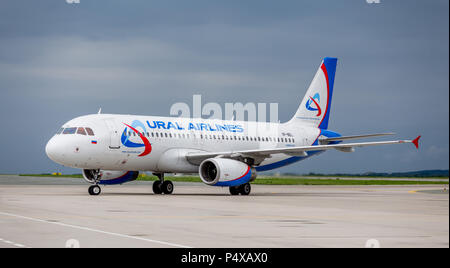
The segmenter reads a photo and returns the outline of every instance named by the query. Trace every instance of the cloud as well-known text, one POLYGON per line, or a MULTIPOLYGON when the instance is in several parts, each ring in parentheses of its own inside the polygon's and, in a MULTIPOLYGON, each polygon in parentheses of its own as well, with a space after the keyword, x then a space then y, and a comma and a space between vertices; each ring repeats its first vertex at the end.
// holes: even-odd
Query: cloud
POLYGON ((63 1, 17 1, 3 1, 0 11, 0 118, 3 124, 14 130, 0 132, 0 143, 4 151, 0 165, 0 172, 44 171, 55 167, 42 152, 45 142, 61 124, 75 116, 96 112, 100 106, 104 112, 135 114, 169 115, 170 105, 181 101, 190 103, 194 94, 202 94, 204 102, 278 102, 280 121, 287 121, 297 108, 322 58, 326 56, 339 57, 331 114, 330 128, 345 135, 373 132, 395 131, 400 139, 423 134, 424 145, 418 153, 408 146, 358 150, 355 154, 328 153, 282 170, 299 172, 368 171, 398 171, 419 168, 448 168, 448 97, 448 1, 412 1, 407 5, 400 2, 384 2, 377 7, 352 1, 284 1, 278 4, 271 1, 132 1, 83 1, 77 6, 67 4, 63 1))

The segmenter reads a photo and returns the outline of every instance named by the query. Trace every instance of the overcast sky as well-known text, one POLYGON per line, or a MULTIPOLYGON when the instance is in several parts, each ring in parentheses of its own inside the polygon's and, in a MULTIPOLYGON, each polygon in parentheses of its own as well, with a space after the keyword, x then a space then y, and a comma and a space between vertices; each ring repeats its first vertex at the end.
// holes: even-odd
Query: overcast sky
POLYGON ((0 173, 47 172, 58 170, 68 173, 80 171, 61 167, 47 158, 44 150, 46 142, 63 123, 75 117, 96 112, 102 107, 103 112, 168 116, 172 103, 181 102, 191 104, 193 94, 202 94, 203 102, 252 102, 279 103, 279 117, 282 122, 293 116, 323 57, 339 57, 329 128, 344 135, 391 131, 396 132, 398 138, 412 138, 422 134, 422 146, 419 151, 408 145, 360 148, 353 154, 332 151, 278 170, 282 172, 325 172, 406 171, 424 169, 449 169, 449 0, 443 0, 381 0, 381 4, 367 4, 365 0, 266 1, 262 0, 224 1, 203 0, 177 1, 81 0, 79 4, 67 4, 65 0, 30 1, 26 0, 2 0, 0 5, 0 108, 2 127, 0 134, 0 173))

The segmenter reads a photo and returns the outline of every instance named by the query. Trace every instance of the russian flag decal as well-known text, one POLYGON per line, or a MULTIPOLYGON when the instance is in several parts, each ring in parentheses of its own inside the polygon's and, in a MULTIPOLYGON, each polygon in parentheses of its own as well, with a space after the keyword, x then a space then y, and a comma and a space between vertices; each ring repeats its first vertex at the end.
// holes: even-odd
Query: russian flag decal
POLYGON ((93 140, 92 139, 91 144, 97 144, 97 141, 93 140))

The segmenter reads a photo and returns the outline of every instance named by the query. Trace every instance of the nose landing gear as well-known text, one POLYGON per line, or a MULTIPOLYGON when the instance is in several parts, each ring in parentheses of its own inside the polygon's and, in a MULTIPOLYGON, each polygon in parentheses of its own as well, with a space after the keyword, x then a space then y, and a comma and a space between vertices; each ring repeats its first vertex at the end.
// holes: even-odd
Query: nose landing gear
POLYGON ((153 175, 157 176, 159 180, 155 181, 153 184, 153 190, 154 194, 172 194, 173 192, 174 187, 172 182, 168 180, 166 182, 164 179, 164 173, 153 173, 153 175))
POLYGON ((89 187, 88 190, 89 194, 92 195, 99 195, 101 192, 101 188, 97 185, 93 185, 89 187))
POLYGON ((88 193, 91 195, 98 195, 101 193, 101 189, 99 185, 101 178, 101 174, 100 170, 91 170, 90 173, 92 180, 93 185, 88 188, 88 193))

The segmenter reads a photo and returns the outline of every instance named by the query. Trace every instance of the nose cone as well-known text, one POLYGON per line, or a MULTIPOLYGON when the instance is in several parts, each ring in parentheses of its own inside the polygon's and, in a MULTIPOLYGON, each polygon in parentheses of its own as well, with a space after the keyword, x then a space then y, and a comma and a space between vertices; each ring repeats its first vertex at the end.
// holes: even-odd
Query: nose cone
POLYGON ((49 140, 45 148, 46 153, 49 158, 55 162, 60 163, 62 162, 63 158, 63 149, 61 145, 59 144, 58 143, 54 137, 53 138, 49 140))

